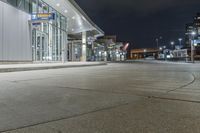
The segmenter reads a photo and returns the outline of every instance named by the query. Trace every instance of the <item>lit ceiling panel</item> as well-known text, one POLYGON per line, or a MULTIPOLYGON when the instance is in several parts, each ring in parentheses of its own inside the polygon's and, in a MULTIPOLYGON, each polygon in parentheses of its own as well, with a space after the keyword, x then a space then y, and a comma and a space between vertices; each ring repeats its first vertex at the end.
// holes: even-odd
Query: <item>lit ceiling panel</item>
POLYGON ((68 30, 69 34, 73 34, 82 32, 87 31, 97 30, 100 35, 101 35, 105 34, 90 20, 87 19, 89 19, 85 13, 80 11, 78 8, 79 8, 76 4, 74 7, 73 0, 44 0, 44 2, 45 2, 51 6, 63 15, 67 17, 68 19, 68 30), (76 6, 78 7, 75 7, 76 6))

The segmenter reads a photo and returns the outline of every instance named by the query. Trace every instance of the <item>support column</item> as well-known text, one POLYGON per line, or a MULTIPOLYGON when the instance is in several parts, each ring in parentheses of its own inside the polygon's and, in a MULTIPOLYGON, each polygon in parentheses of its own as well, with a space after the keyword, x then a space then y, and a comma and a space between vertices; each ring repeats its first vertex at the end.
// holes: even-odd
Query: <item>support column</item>
POLYGON ((194 35, 192 35, 191 46, 191 62, 194 63, 195 63, 194 56, 194 49, 195 51, 194 42, 194 35))
POLYGON ((67 58, 68 60, 67 50, 68 52, 68 37, 67 33, 63 32, 62 35, 62 41, 61 39, 62 45, 62 50, 61 48, 62 52, 62 63, 64 63, 68 61, 67 58))
POLYGON ((194 63, 194 40, 191 44, 191 62, 194 63))
POLYGON ((86 52, 86 48, 87 36, 86 32, 82 32, 82 51, 81 60, 82 62, 86 62, 86 57, 87 59, 86 52))

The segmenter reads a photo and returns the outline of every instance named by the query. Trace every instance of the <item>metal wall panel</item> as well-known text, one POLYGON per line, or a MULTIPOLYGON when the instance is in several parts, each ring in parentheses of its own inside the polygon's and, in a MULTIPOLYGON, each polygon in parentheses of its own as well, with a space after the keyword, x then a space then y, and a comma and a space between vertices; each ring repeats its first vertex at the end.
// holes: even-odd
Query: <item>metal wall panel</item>
POLYGON ((1 59, 0 60, 9 61, 31 61, 32 59, 32 53, 30 37, 30 33, 28 21, 30 19, 30 15, 9 5, 0 1, 1 9, 3 11, 0 11, 0 24, 2 24, 2 27, 0 27, 0 30, 3 31, 0 35, 2 34, 3 41, 2 46, 3 54, 3 58, 1 59))
MULTIPOLYGON (((4 59, 3 58, 3 20, 2 22, 3 18, 3 7, 1 3, 0 4, 0 60, 4 59)), ((0 2, 1 2, 1 1, 0 0, 0 2)))

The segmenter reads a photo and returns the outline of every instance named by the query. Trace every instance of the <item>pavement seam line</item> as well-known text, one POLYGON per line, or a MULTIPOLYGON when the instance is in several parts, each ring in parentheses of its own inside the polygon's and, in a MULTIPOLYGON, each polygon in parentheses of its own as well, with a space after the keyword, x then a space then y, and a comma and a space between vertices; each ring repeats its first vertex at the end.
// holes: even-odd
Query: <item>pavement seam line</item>
MULTIPOLYGON (((104 93, 118 94, 125 95, 136 96, 145 98, 149 99, 150 98, 161 99, 165 100, 180 101, 194 103, 200 103, 200 101, 196 100, 189 100, 183 99, 173 98, 169 98, 156 96, 148 95, 144 95, 132 94, 128 93, 130 94, 126 93, 117 92, 105 91, 96 90, 86 89, 77 88, 67 87, 62 87, 60 88, 65 88, 72 89, 81 90, 97 92, 104 93)), ((161 95, 161 96, 165 96, 163 95, 165 94, 161 95)))
POLYGON ((84 88, 80 88, 66 87, 62 87, 58 86, 59 88, 63 88, 72 89, 73 91, 73 89, 85 91, 97 92, 101 93, 105 93, 118 94, 124 95, 137 96, 147 98, 147 96, 145 95, 132 94, 128 93, 117 92, 111 91, 105 91, 99 90, 95 90, 84 88))
POLYGON ((196 76, 192 73, 193 80, 190 82, 177 88, 167 91, 166 93, 169 93, 180 89, 184 89, 183 88, 188 86, 192 84, 196 81, 196 76))
POLYGON ((40 122, 35 124, 31 124, 26 126, 22 126, 17 128, 9 129, 0 131, 2 133, 14 131, 18 130, 32 127, 41 125, 49 123, 56 122, 64 120, 66 120, 79 117, 94 113, 102 111, 109 110, 117 108, 128 105, 129 104, 127 101, 126 103, 115 105, 108 107, 103 108, 90 111, 83 113, 77 114, 67 117, 60 118, 52 120, 51 120, 44 122, 40 122))
POLYGON ((156 99, 166 100, 175 101, 185 102, 194 103, 200 103, 200 101, 191 100, 187 100, 175 98, 168 98, 155 96, 150 96, 147 98, 151 99, 149 98, 156 99))
POLYGON ((200 103, 200 101, 194 100, 179 99, 177 98, 168 98, 156 96, 149 95, 148 97, 148 95, 144 95, 132 94, 128 93, 130 94, 117 92, 102 91, 97 90, 85 89, 78 88, 66 87, 61 87, 63 88, 74 89, 81 90, 90 91, 104 93, 118 94, 125 95, 136 96, 145 98, 150 99, 151 98, 158 99, 167 100, 176 101, 180 101, 194 103, 200 103))

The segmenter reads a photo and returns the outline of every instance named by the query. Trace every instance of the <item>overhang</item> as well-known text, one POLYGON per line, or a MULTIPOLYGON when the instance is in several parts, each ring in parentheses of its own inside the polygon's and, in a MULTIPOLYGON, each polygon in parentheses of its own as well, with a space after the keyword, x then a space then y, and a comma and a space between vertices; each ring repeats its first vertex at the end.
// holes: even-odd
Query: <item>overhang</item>
POLYGON ((68 18, 68 33, 71 34, 76 34, 81 32, 90 31, 93 33, 95 34, 93 35, 97 37, 99 36, 103 36, 104 34, 104 32, 89 18, 86 14, 78 5, 74 0, 44 0, 44 2, 45 2, 55 9, 63 15, 68 18))

